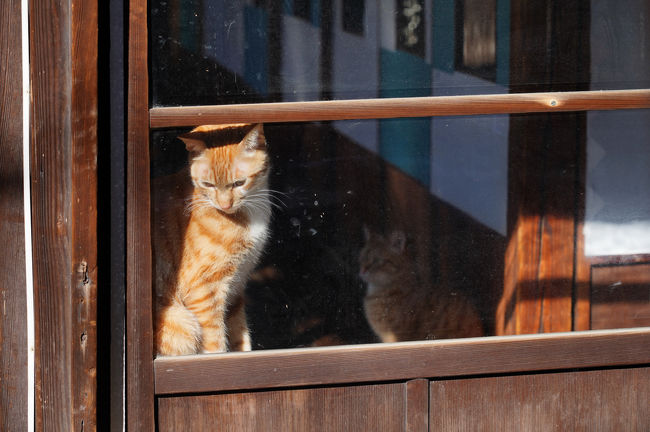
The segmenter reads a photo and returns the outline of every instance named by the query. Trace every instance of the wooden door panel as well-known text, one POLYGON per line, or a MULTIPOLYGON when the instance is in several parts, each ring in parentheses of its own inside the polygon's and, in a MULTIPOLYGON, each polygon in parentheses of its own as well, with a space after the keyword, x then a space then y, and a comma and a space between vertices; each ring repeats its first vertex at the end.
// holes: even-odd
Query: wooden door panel
POLYGON ((650 424, 650 367, 640 368, 510 376, 435 381, 431 383, 430 430, 435 431, 467 430, 568 431, 647 431, 650 424))
POLYGON ((196 431, 335 431, 348 430, 427 431, 427 389, 426 380, 417 380, 403 383, 264 391, 244 393, 226 393, 194 396, 158 397, 159 431, 191 430, 196 431))

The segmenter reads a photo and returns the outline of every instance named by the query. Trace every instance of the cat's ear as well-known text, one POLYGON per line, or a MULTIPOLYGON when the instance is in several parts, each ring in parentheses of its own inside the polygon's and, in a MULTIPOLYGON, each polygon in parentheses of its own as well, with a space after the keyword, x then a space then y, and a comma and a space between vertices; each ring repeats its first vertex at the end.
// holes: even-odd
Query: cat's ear
POLYGON ((389 241, 390 246, 396 253, 403 253, 405 249, 406 243, 406 234, 402 231, 398 230, 394 231, 390 234, 389 241))
POLYGON ((266 142, 262 123, 255 125, 245 136, 241 143, 246 151, 252 151, 265 148, 266 142))
POLYGON ((177 137, 184 142, 186 147, 187 151, 191 153, 201 153, 207 148, 205 142, 198 136, 200 135, 191 132, 184 134, 177 137))

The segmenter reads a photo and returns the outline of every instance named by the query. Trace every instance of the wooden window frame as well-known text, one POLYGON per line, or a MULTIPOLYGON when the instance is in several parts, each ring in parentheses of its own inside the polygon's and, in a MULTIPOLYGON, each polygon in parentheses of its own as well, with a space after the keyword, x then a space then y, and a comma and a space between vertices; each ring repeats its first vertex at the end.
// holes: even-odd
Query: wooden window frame
POLYGON ((382 381, 567 369, 650 364, 650 328, 493 337, 471 339, 260 351, 154 359, 152 321, 152 262, 150 246, 150 222, 149 137, 152 129, 236 122, 297 122, 354 119, 445 116, 650 108, 650 89, 411 98, 182 107, 149 107, 148 72, 147 1, 131 0, 129 14, 127 172, 126 383, 126 421, 129 430, 155 430, 154 398, 159 395, 345 383, 382 381))

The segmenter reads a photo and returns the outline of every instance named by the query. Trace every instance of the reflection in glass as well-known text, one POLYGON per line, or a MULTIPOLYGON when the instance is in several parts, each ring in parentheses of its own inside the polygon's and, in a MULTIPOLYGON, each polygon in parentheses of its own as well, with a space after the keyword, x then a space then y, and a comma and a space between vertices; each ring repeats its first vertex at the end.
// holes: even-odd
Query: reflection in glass
MULTIPOLYGON (((282 348, 487 335, 532 333, 577 329, 577 322, 588 322, 588 328, 626 327, 650 324, 644 311, 650 306, 650 258, 642 254, 629 266, 579 255, 577 235, 585 211, 584 192, 587 187, 586 226, 590 223, 593 205, 589 193, 594 179, 611 177, 611 190, 616 190, 641 203, 647 203, 647 163, 636 146, 617 146, 617 137, 601 134, 597 141, 604 148, 616 147, 612 162, 603 166, 630 166, 636 178, 614 179, 622 172, 594 171, 592 131, 605 124, 631 136, 645 136, 645 122, 622 121, 623 113, 612 112, 383 120, 264 125, 271 159, 270 187, 283 202, 273 210, 270 238, 261 261, 246 286, 247 313, 254 349, 282 348), (588 301, 592 311, 584 317, 573 306, 575 301, 588 301), (409 329, 430 319, 433 323, 428 333, 409 329), (583 263, 594 271, 580 272, 574 267, 583 263), (589 293, 584 297, 579 287, 587 284, 589 293), (606 320, 616 310, 617 321, 606 320), (579 178, 587 170, 586 185, 579 178)), ((175 138, 182 130, 154 131, 152 143, 152 177, 161 179, 179 170, 188 161, 184 144, 175 138)), ((625 113, 633 119, 649 114, 645 111, 625 113)), ((613 203, 624 214, 630 209, 613 203)), ((622 215, 632 220, 639 214, 622 215)))
POLYGON ((461 71, 484 78, 490 81, 496 81, 496 0, 464 0, 457 2, 457 22, 463 23, 456 28, 456 50, 456 70, 461 71))
MULTIPOLYGON (((342 133, 360 122, 342 122, 335 124, 266 124, 265 129, 273 168, 270 177, 270 189, 278 191, 283 204, 274 210, 270 239, 257 271, 252 276, 247 286, 248 314, 254 349, 259 349, 474 336, 490 334, 495 289, 503 276, 489 267, 502 268, 503 236, 432 194, 428 179, 431 137, 427 133, 425 142, 409 143, 411 149, 397 162, 405 165, 400 170, 391 161, 400 146, 411 138, 422 139, 425 135, 407 135, 412 123, 407 120, 401 122, 404 137, 397 139, 400 121, 390 125, 390 133, 378 142, 356 141, 342 133), (390 288, 407 290, 401 296, 417 303, 404 303, 400 311, 395 309, 403 303, 389 295, 383 299, 394 303, 390 315, 381 301, 373 306, 377 310, 369 315, 366 302, 370 297, 368 284, 382 287, 382 271, 389 273, 390 288), (402 264, 376 268, 375 256, 391 257, 402 264), (417 305, 427 308, 415 315, 412 307, 417 305), (422 180, 414 177, 421 172, 428 173, 422 180), (415 319, 407 329, 406 317, 415 319), (388 330, 378 331, 382 324, 390 326, 388 330), (419 288, 408 294, 415 283, 419 288), (480 281, 480 286, 469 281, 480 281)), ((185 131, 169 130, 154 132, 152 148, 152 176, 157 179, 172 175, 187 163, 185 145, 175 137, 185 131)), ((464 125, 453 125, 460 134, 464 125)))
POLYGON ((650 7, 645 0, 620 1, 608 0, 573 2, 512 2, 508 0, 449 0, 441 1, 403 0, 388 2, 333 0, 329 1, 175 0, 152 0, 150 4, 150 36, 152 100, 154 106, 246 103, 267 101, 290 101, 520 92, 644 88, 650 85, 650 66, 646 48, 650 43, 650 7))
POLYGON ((586 180, 585 254, 589 256, 613 255, 650 254, 650 145, 650 110, 649 111, 592 112, 588 114, 588 130, 586 180))

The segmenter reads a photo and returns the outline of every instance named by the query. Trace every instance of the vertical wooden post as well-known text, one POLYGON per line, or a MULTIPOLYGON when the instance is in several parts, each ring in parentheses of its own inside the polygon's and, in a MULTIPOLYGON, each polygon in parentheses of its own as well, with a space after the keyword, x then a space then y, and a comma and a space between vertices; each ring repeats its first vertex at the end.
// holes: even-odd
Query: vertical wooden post
POLYGON ((127 174, 127 213, 126 336, 126 415, 127 431, 153 431, 155 426, 154 411, 153 360, 152 291, 151 283, 152 265, 150 250, 150 220, 149 143, 147 41, 147 0, 131 0, 129 4, 128 77, 127 174))
POLYGON ((97 176, 98 72, 97 68, 98 54, 98 0, 72 0, 71 5, 70 44, 71 66, 70 132, 71 148, 71 249, 71 266, 70 270, 72 325, 72 395, 73 423, 75 430, 91 431, 96 429, 97 423, 97 277, 98 266, 97 257, 97 176))
POLYGON ((0 245, 0 339, 0 430, 26 430, 28 413, 27 368, 27 332, 25 276, 25 247, 22 155, 23 141, 21 44, 21 0, 8 0, 0 2, 0 40, 3 44, 0 53, 0 146, 0 245))
POLYGON ((97 0, 75 0, 64 2, 31 0, 30 5, 31 121, 30 172, 31 176, 36 362, 36 430, 94 430, 96 426, 96 308, 97 234, 96 230, 97 174, 97 0))

